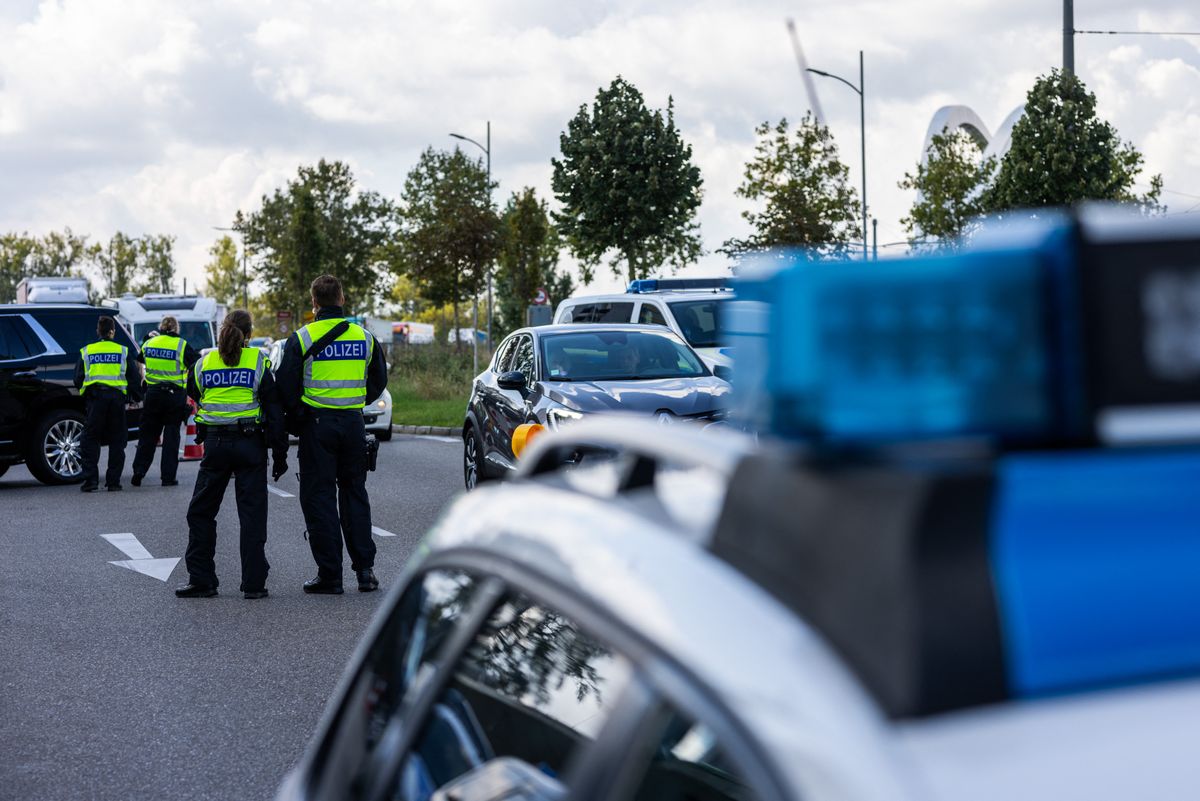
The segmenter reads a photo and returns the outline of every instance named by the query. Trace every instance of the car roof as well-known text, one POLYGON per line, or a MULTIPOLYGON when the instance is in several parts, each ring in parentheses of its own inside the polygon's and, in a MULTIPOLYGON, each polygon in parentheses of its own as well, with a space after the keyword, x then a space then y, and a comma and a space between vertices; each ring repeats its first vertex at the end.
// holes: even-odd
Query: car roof
POLYGON ((624 301, 633 302, 640 299, 646 299, 661 298, 665 300, 694 299, 706 299, 729 300, 734 299, 735 295, 730 289, 668 289, 634 293, 617 293, 570 297, 560 302, 559 306, 570 305, 585 302, 612 301, 624 301))
POLYGON ((97 315, 115 316, 118 312, 114 309, 97 307, 84 304, 0 304, 0 312, 19 313, 49 312, 56 313, 93 313, 97 315))
POLYGON ((538 337, 558 334, 594 332, 611 333, 615 331, 630 331, 654 333, 662 335, 668 335, 678 340, 679 336, 671 330, 660 325, 625 323, 562 323, 556 324, 523 328, 512 333, 531 333, 538 337))

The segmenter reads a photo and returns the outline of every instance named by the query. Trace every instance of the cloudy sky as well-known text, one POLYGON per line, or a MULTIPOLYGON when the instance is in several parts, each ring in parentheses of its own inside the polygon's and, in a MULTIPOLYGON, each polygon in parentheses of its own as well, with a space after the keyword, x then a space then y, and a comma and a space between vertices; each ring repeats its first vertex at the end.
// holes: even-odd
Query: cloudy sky
MULTIPOLYGON (((810 64, 855 80, 860 48, 866 59, 868 196, 882 244, 904 238, 899 221, 912 199, 895 185, 917 160, 929 118, 942 104, 967 103, 993 128, 1021 101, 1035 77, 1061 61, 1061 4, 1056 0, 728 0, 402 2, 398 0, 152 2, 148 0, 2 0, 0 21, 0 230, 40 233, 67 226, 101 240, 116 232, 174 234, 182 274, 195 287, 218 226, 229 226, 236 209, 255 209, 261 196, 319 157, 349 161, 363 186, 395 197, 418 154, 425 146, 452 147, 451 130, 482 140, 487 120, 492 123, 493 167, 501 198, 527 184, 549 197, 550 162, 568 118, 618 73, 635 83, 656 108, 675 98, 677 120, 705 179, 700 231, 709 252, 730 236, 746 233, 734 191, 752 147, 755 123, 802 115, 808 106, 785 28, 785 18, 794 17, 810 64)), ((1148 173, 1162 172, 1171 213, 1200 212, 1200 37, 1079 36, 1076 45, 1077 71, 1099 97, 1101 113, 1146 154, 1148 173)), ((1200 6, 1193 0, 1075 0, 1077 29, 1200 31, 1200 6)), ((821 104, 858 186, 858 96, 837 82, 818 78, 821 104)), ((725 259, 710 254, 688 272, 715 274, 725 270, 725 259)))

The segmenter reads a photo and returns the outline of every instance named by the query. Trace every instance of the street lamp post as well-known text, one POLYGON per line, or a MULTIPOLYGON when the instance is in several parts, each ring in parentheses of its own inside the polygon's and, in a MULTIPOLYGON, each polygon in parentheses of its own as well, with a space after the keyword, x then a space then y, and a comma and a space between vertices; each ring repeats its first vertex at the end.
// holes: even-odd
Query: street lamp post
POLYGON ((837 80, 848 86, 858 94, 860 98, 861 157, 862 163, 862 222, 863 254, 864 262, 868 257, 867 224, 867 207, 865 141, 865 115, 864 72, 863 51, 860 50, 859 56, 860 70, 859 86, 856 86, 845 79, 822 70, 807 68, 808 72, 837 80))
MULTIPOLYGON (((490 174, 490 119, 486 125, 486 146, 468 137, 455 133, 448 134, 453 138, 468 142, 478 147, 484 152, 486 159, 487 187, 489 192, 489 202, 491 197, 490 174)), ((489 351, 492 346, 493 294, 493 279, 491 266, 489 263, 487 271, 487 325, 488 345, 489 351)), ((477 344, 477 336, 472 336, 475 343, 475 370, 478 371, 477 344)), ((476 304, 476 319, 477 317, 477 302, 476 304)))
POLYGON ((237 232, 241 235, 243 240, 242 253, 243 281, 243 308, 248 310, 248 287, 247 264, 247 257, 244 232, 235 228, 219 227, 213 226, 213 230, 232 232, 237 232))

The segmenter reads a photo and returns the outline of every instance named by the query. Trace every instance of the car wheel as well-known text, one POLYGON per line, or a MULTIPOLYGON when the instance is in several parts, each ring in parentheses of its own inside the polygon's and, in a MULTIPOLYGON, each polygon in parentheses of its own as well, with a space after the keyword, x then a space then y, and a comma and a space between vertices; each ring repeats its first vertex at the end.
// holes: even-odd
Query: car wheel
POLYGON ((69 410, 59 410, 51 413, 41 420, 35 430, 26 459, 28 468, 35 478, 46 484, 69 484, 81 480, 83 471, 81 445, 85 419, 77 412, 69 410))
POLYGON ((483 450, 481 440, 474 426, 469 425, 464 428, 463 436, 464 446, 463 466, 465 487, 468 491, 473 489, 480 483, 487 480, 483 470, 483 450))
POLYGON ((376 433, 377 439, 381 441, 390 441, 393 436, 392 425, 388 425, 383 429, 376 433))

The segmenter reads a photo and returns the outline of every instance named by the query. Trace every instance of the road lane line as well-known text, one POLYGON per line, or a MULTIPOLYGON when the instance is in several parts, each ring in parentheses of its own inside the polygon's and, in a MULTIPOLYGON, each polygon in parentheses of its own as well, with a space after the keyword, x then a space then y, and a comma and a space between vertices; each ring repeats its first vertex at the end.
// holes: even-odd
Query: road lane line
POLYGON ((133 533, 122 533, 100 535, 131 559, 152 559, 150 552, 141 544, 133 533))
POLYGON ((396 535, 391 532, 376 526, 372 526, 372 531, 376 536, 387 537, 395 537, 396 535))
POLYGON ((296 497, 292 494, 277 488, 271 485, 267 486, 268 491, 281 497, 286 498, 291 498, 296 497))
POLYGON ((434 441, 452 443, 460 443, 462 442, 461 438, 436 435, 413 435, 415 438, 434 441))

